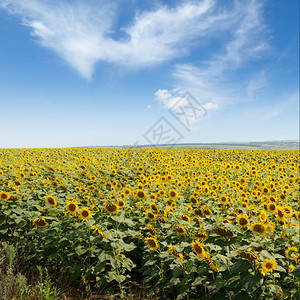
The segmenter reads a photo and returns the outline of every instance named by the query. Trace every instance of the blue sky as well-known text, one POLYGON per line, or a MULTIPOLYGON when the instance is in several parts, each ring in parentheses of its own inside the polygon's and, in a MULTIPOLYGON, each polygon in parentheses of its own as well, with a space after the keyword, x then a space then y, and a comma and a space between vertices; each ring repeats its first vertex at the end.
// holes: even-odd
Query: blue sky
POLYGON ((263 1, 259 0, 221 1, 205 0, 201 1, 75 0, 0 0, 0 112, 1 116, 0 137, 0 147, 68 147, 72 146, 142 144, 177 141, 185 143, 210 142, 285 140, 299 139, 299 2, 295 0, 263 1), (197 109, 191 110, 192 101, 197 109))

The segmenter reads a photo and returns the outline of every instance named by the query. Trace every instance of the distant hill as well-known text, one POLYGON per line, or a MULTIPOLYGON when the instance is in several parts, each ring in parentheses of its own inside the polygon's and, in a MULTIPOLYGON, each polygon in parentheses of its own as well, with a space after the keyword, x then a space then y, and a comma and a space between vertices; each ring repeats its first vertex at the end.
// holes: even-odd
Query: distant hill
POLYGON ((251 142, 245 142, 237 143, 239 142, 216 143, 184 143, 172 145, 168 144, 148 145, 150 144, 140 145, 131 145, 115 146, 111 145, 99 146, 84 146, 87 148, 148 148, 152 147, 159 148, 188 148, 211 149, 228 149, 263 150, 300 150, 300 145, 299 141, 295 140, 292 141, 288 140, 285 141, 273 141, 251 142))

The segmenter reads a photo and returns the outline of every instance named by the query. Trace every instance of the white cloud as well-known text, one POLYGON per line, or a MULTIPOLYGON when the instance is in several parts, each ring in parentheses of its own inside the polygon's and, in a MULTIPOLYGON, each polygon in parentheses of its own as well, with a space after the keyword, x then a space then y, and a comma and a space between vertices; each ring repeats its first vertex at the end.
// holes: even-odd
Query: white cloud
POLYGON ((228 18, 229 12, 225 13, 215 10, 215 4, 213 0, 204 0, 200 2, 184 1, 174 7, 159 5, 155 10, 138 13, 132 21, 123 28, 115 28, 118 6, 116 1, 107 2, 103 0, 93 1, 89 0, 85 1, 31 0, 24 1, 14 0, 0 0, 0 6, 9 13, 22 18, 22 24, 30 28, 32 34, 41 45, 52 50, 85 78, 91 78, 96 63, 102 61, 120 64, 129 67, 143 67, 166 61, 186 54, 195 41, 202 37, 208 36, 219 27, 225 27, 223 21, 231 22, 228 18), (111 35, 113 31, 123 31, 128 37, 119 40, 113 39, 111 35))
MULTIPOLYGON (((241 102, 252 101, 256 91, 264 87, 268 83, 265 70, 250 73, 241 72, 248 64, 266 54, 270 48, 268 44, 268 30, 263 21, 263 8, 261 2, 253 0, 252 1, 242 2, 235 1, 230 11, 223 11, 223 23, 227 25, 224 30, 224 33, 231 38, 225 40, 223 45, 212 52, 209 58, 196 63, 176 64, 172 72, 173 84, 182 91, 188 91, 201 103, 208 109, 217 109, 226 105, 241 102)), ((166 91, 164 95, 169 95, 166 91)))
POLYGON ((248 82, 247 91, 247 95, 250 97, 252 97, 256 91, 260 90, 261 89, 266 86, 267 86, 267 81, 264 69, 263 71, 261 71, 256 74, 254 74, 253 78, 248 82))

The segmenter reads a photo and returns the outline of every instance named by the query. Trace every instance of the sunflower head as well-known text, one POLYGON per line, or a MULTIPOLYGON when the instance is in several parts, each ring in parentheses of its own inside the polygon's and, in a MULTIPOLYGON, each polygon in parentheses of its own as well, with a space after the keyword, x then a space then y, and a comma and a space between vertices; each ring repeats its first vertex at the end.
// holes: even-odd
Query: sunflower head
POLYGON ((123 199, 121 199, 117 201, 117 205, 120 207, 125 207, 126 205, 123 199))
POLYGON ((179 252, 172 246, 168 249, 168 252, 176 258, 180 260, 183 260, 183 254, 179 252))
POLYGON ((119 208, 119 206, 115 203, 109 202, 105 201, 107 202, 104 202, 103 206, 104 206, 105 211, 111 215, 117 213, 119 208))
POLYGON ((174 231, 177 231, 175 232, 179 234, 182 235, 180 234, 184 235, 187 234, 185 227, 177 225, 174 225, 173 227, 174 231))
POLYGON ((47 197, 46 195, 45 202, 48 203, 51 207, 55 207, 57 204, 56 200, 52 195, 48 195, 47 197))
POLYGON ((266 233, 266 228, 265 224, 261 223, 257 222, 259 223, 253 223, 251 226, 251 230, 254 234, 265 235, 266 233))
POLYGON ((156 236, 157 235, 157 231, 155 229, 151 224, 147 224, 147 227, 149 231, 152 236, 156 236))
POLYGON ((195 232, 194 235, 195 238, 203 241, 207 239, 208 237, 208 235, 204 232, 195 232))
POLYGON ((277 207, 275 203, 274 202, 270 202, 269 204, 268 202, 267 208, 269 212, 276 212, 277 207))
POLYGON ((150 211, 147 210, 146 212, 146 216, 149 220, 153 220, 156 219, 156 215, 150 211))
POLYGON ((148 237, 146 238, 145 239, 145 243, 151 250, 156 251, 159 247, 159 245, 156 239, 152 237, 148 237))
POLYGON ((237 223, 240 228, 243 228, 249 226, 248 216, 246 215, 238 215, 237 218, 237 223))
POLYGON ((241 257, 251 261, 258 261, 260 260, 258 256, 252 253, 247 251, 237 250, 238 255, 241 257))
POLYGON ((213 232, 217 234, 226 238, 230 238, 234 237, 234 232, 226 228, 220 227, 218 227, 214 229, 213 232))
POLYGON ((287 259, 290 259, 291 257, 290 253, 296 253, 298 252, 298 248, 297 248, 293 246, 294 247, 288 247, 285 251, 285 255, 287 259))
POLYGON ((191 196, 190 197, 189 201, 193 204, 195 205, 199 203, 198 202, 197 198, 193 195, 191 196))
POLYGON ((86 208, 82 208, 79 213, 79 215, 80 219, 84 220, 88 220, 91 216, 91 214, 90 210, 86 208))
POLYGON ((73 215, 77 212, 78 208, 78 205, 76 203, 72 202, 68 202, 66 206, 67 211, 72 215, 73 215))
POLYGON ((1 191, 0 194, 0 200, 4 201, 8 201, 10 197, 10 194, 7 192, 1 191))
POLYGON ((261 272, 265 277, 265 273, 273 272, 274 271, 276 267, 276 263, 275 260, 271 259, 267 259, 263 261, 262 266, 261 272))
POLYGON ((49 225, 44 218, 36 218, 35 220, 34 218, 33 225, 40 228, 44 228, 48 226, 49 225))
POLYGON ((136 196, 141 199, 144 199, 146 197, 146 193, 142 190, 141 189, 136 192, 136 196))
POLYGON ((208 256, 205 251, 205 250, 202 245, 201 245, 199 241, 195 241, 191 243, 191 247, 193 250, 197 255, 199 257, 203 259, 207 258, 208 256))
POLYGON ((172 199, 176 199, 178 196, 178 192, 177 194, 176 190, 172 189, 169 191, 169 197, 172 199))

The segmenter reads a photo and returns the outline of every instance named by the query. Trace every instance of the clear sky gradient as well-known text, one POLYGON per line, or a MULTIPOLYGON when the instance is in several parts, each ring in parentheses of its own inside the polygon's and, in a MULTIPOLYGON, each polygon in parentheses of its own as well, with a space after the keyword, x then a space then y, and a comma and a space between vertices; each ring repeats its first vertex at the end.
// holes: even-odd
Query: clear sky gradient
POLYGON ((180 142, 188 143, 262 141, 271 140, 298 140, 299 94, 299 0, 200 1, 76 0, 0 0, 0 147, 60 147, 102 145, 148 144, 145 135, 162 116, 181 137, 180 142), (207 113, 197 115, 186 129, 172 113, 173 104, 184 96, 188 92, 207 113))

